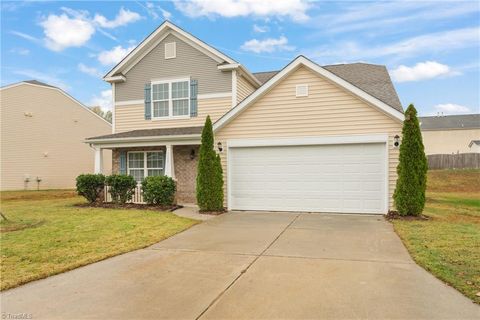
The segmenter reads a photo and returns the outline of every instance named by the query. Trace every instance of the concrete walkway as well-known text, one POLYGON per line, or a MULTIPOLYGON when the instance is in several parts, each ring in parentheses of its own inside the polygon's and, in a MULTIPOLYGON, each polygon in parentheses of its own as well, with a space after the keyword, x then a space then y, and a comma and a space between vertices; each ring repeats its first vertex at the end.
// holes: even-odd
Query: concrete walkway
POLYGON ((1 293, 2 313, 12 314, 27 313, 35 319, 159 319, 164 318, 187 319, 230 319, 234 318, 289 319, 321 318, 336 319, 480 319, 480 308, 455 290, 436 279, 413 262, 390 225, 382 217, 366 216, 275 213, 231 213, 214 218, 149 248, 132 252, 1 293))

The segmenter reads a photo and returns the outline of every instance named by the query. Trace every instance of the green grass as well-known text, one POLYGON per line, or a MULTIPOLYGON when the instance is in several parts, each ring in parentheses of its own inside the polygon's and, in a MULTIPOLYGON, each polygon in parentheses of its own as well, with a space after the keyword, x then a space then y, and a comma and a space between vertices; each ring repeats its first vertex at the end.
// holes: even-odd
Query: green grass
POLYGON ((431 171, 428 176, 427 201, 424 214, 431 219, 424 221, 393 220, 394 228, 401 238, 415 261, 420 265, 440 279, 451 285, 475 302, 480 304, 480 298, 477 294, 480 290, 480 170, 443 170, 439 171, 431 171))
POLYGON ((73 204, 85 202, 71 191, 42 191, 38 192, 2 192, 1 210, 9 219, 0 223, 1 231, 1 256, 0 265, 2 290, 14 287, 30 281, 40 279, 123 253, 148 246, 184 230, 197 223, 197 221, 179 217, 173 214, 146 210, 127 210, 77 207, 73 204))

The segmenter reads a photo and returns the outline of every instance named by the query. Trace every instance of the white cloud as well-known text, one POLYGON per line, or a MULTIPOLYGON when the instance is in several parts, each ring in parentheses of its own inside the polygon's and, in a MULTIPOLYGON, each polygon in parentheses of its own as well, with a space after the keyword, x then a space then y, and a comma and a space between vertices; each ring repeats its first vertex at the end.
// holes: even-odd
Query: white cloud
POLYGON ((404 82, 417 81, 435 78, 441 76, 455 75, 459 73, 450 70, 452 69, 447 65, 439 63, 435 61, 427 61, 425 62, 421 62, 416 64, 412 67, 410 67, 403 65, 398 66, 396 69, 391 70, 391 74, 394 81, 399 82, 404 82))
POLYGON ((96 106, 100 106, 103 111, 108 111, 112 109, 112 91, 113 90, 109 89, 108 90, 104 90, 100 92, 100 95, 94 95, 91 99, 87 104, 87 105, 92 107, 96 106))
POLYGON ((393 56, 398 59, 418 54, 437 52, 442 52, 478 46, 480 42, 480 28, 468 28, 458 29, 441 32, 426 34, 410 38, 394 43, 379 45, 361 45, 354 41, 322 46, 310 51, 306 55, 316 58, 332 58, 336 60, 343 59, 348 56, 353 60, 366 59, 364 60, 387 56, 393 56))
POLYGON ((265 0, 261 1, 257 0, 192 0, 190 1, 176 1, 175 4, 176 9, 191 17, 196 17, 205 16, 212 17, 219 16, 228 18, 235 17, 244 17, 248 16, 265 17, 275 16, 278 17, 288 17, 297 22, 305 21, 309 18, 306 12, 310 5, 308 1, 304 0, 265 0))
POLYGON ((269 31, 269 27, 267 26, 259 26, 261 25, 254 24, 253 27, 254 32, 259 33, 264 33, 269 31))
POLYGON ((141 17, 138 13, 128 10, 126 10, 122 7, 117 15, 114 20, 108 20, 104 15, 96 14, 93 20, 96 23, 101 27, 110 29, 115 28, 129 24, 137 21, 141 19, 141 17))
POLYGON ((273 38, 268 38, 264 40, 260 40, 254 39, 247 41, 240 48, 245 51, 249 51, 257 53, 267 52, 269 53, 277 51, 291 51, 295 49, 295 47, 288 45, 288 39, 284 36, 282 36, 277 39, 273 38))
POLYGON ((41 41, 38 39, 37 38, 25 33, 13 30, 9 32, 10 33, 19 37, 35 43, 37 43, 41 41))
MULTIPOLYGON (((65 7, 61 7, 62 13, 58 15, 52 14, 42 18, 40 24, 43 28, 45 45, 50 49, 56 51, 61 51, 70 47, 80 47, 86 44, 91 38, 97 30, 104 35, 116 41, 117 39, 112 35, 101 29, 102 28, 111 29, 131 23, 141 19, 141 16, 135 12, 121 8, 114 20, 109 20, 102 15, 98 14, 92 19, 89 12, 84 10, 76 10, 65 7)), ((37 40, 33 37, 19 32, 11 31, 16 35, 32 41, 37 40)))
POLYGON ((93 67, 89 67, 82 63, 79 63, 78 66, 78 70, 84 73, 97 78, 102 77, 102 73, 100 71, 93 67))
POLYGON ((381 2, 374 1, 360 4, 353 2, 346 2, 340 3, 334 14, 323 14, 311 19, 311 23, 315 26, 319 27, 321 33, 332 33, 358 31, 380 31, 384 34, 388 30, 396 32, 401 25, 402 29, 417 28, 421 24, 425 24, 431 21, 453 18, 474 14, 480 11, 479 6, 474 2, 462 1, 464 2, 446 1, 435 2, 423 1, 395 1, 381 2))
POLYGON ((25 56, 30 54, 30 50, 29 50, 25 48, 14 48, 9 51, 12 53, 17 54, 25 56))
POLYGON ((60 15, 51 14, 39 24, 44 28, 45 40, 46 46, 52 50, 59 51, 69 47, 79 47, 84 45, 91 37, 95 33, 95 29, 85 14, 77 12, 74 14, 69 10, 69 14, 63 13, 60 15))
POLYGON ((171 12, 168 11, 164 9, 160 6, 154 3, 150 2, 145 2, 145 6, 139 2, 136 3, 138 4, 144 8, 150 17, 151 17, 155 20, 159 19, 161 15, 165 20, 170 20, 172 16, 171 12))
POLYGON ((112 65, 116 64, 122 60, 127 54, 135 48, 135 46, 131 46, 127 48, 123 48, 122 46, 116 46, 110 50, 102 51, 98 56, 98 61, 104 65, 112 65))
POLYGON ((439 104, 433 107, 438 112, 445 114, 456 114, 469 113, 471 112, 470 108, 469 108, 465 106, 451 103, 448 103, 444 104, 439 104))

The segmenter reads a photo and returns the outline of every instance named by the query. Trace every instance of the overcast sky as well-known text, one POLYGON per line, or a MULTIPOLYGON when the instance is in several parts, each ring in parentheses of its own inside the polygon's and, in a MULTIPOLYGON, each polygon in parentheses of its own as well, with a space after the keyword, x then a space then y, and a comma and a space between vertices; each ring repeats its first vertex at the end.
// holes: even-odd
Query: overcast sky
POLYGON ((100 105, 104 110, 112 107, 110 85, 100 78, 166 19, 174 23, 243 64, 253 72, 279 70, 295 57, 302 54, 322 65, 355 62, 364 62, 387 65, 403 105, 414 103, 422 116, 441 112, 447 114, 478 113, 480 96, 480 5, 478 1, 427 1, 309 2, 301 0, 264 1, 256 0, 227 0, 207 1, 195 0, 188 2, 179 1, 169 2, 128 1, 88 2, 53 1, 49 2, 1 2, 1 9, 1 85, 31 79, 36 79, 62 88, 87 105, 100 105))

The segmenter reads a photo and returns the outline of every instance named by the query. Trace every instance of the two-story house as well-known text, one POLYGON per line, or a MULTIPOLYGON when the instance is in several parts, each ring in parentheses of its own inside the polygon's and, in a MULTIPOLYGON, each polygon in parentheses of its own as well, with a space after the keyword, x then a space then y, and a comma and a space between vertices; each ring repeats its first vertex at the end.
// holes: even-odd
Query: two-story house
POLYGON ((397 142, 401 133, 403 110, 385 67, 361 63, 321 66, 302 56, 297 57, 280 71, 252 73, 243 65, 169 22, 165 22, 106 75, 104 79, 112 84, 114 107, 112 134, 86 139, 96 150, 97 162, 101 163, 103 149, 113 150, 113 171, 133 175, 138 182, 148 175, 169 175, 177 180, 177 199, 179 203, 194 203, 197 163, 201 132, 206 116, 210 115, 214 124, 216 151, 221 155, 224 173, 226 206, 231 210, 310 211, 363 213, 385 213, 393 206, 392 195, 395 187, 398 156, 397 142))

